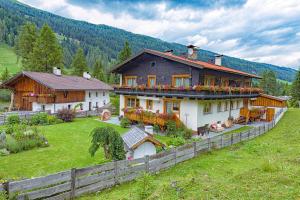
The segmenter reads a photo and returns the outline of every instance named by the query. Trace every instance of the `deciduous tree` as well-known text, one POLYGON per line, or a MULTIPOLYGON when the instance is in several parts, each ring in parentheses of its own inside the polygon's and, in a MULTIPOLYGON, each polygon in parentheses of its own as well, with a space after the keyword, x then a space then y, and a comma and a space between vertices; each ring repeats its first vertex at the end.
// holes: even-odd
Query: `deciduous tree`
POLYGON ((103 147, 106 159, 121 160, 125 158, 125 152, 122 139, 118 132, 113 128, 111 127, 96 127, 91 133, 92 139, 91 143, 92 143, 89 149, 91 156, 94 156, 97 151, 99 147, 103 147))

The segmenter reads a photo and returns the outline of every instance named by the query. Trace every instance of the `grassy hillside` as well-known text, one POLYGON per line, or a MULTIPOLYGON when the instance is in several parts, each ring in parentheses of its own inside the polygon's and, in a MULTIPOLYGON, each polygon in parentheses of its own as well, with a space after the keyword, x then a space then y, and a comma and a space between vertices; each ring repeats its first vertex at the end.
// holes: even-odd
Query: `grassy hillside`
MULTIPOLYGON (((300 122, 299 124, 300 113, 300 109, 293 109, 288 111, 276 127, 268 133, 253 140, 224 149, 214 151, 210 153, 199 155, 198 157, 180 164, 170 169, 152 177, 153 181, 148 182, 147 192, 151 195, 146 199, 153 200, 190 199, 279 199, 300 199, 300 147, 299 143, 300 139, 300 122), (173 188, 171 185, 177 185, 173 188)), ((143 188, 141 180, 119 186, 112 189, 99 192, 99 194, 83 197, 81 199, 87 200, 95 199, 134 200, 141 199, 139 195, 143 188)))
POLYGON ((7 67, 10 73, 13 74, 14 74, 21 70, 21 63, 20 59, 18 62, 17 57, 12 48, 5 44, 0 44, 0 73, 2 73, 5 69, 7 67))

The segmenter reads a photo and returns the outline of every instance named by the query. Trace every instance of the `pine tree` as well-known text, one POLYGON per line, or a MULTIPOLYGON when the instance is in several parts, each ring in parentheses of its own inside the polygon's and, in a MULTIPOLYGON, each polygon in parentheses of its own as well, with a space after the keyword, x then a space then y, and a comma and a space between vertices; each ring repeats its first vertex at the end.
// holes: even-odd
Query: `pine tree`
POLYGON ((36 26, 32 23, 26 23, 26 24, 22 26, 21 30, 17 39, 17 44, 16 42, 15 50, 18 56, 20 56, 22 59, 22 65, 25 70, 30 70, 29 61, 30 55, 32 54, 34 46, 35 41, 38 36, 38 34, 36 26))
POLYGON ((48 25, 44 25, 41 30, 39 36, 34 44, 33 51, 31 55, 30 56, 30 70, 34 71, 51 72, 53 67, 58 67, 56 66, 62 67, 63 61, 63 54, 62 49, 56 37, 54 32, 52 30, 48 25))
POLYGON ((9 79, 10 78, 10 74, 7 68, 7 66, 3 72, 2 71, 1 78, 2 83, 3 82, 9 79))
POLYGON ((73 75, 82 76, 84 71, 85 72, 88 71, 88 68, 86 59, 82 48, 78 48, 76 53, 72 62, 72 65, 71 65, 73 69, 73 75))
POLYGON ((99 80, 104 81, 106 81, 106 78, 103 68, 102 64, 98 59, 95 63, 93 71, 93 76, 99 80))
POLYGON ((294 106, 298 106, 299 108, 300 104, 299 106, 300 98, 300 69, 297 73, 296 77, 292 85, 291 92, 292 99, 291 102, 292 100, 292 105, 294 106))
POLYGON ((260 81, 260 86, 264 91, 266 93, 270 95, 276 95, 277 91, 277 83, 276 76, 274 72, 270 70, 268 70, 263 72, 262 79, 260 81))
POLYGON ((126 40, 124 47, 120 53, 119 54, 118 59, 118 63, 122 63, 123 62, 129 58, 131 57, 132 52, 128 42, 126 40))

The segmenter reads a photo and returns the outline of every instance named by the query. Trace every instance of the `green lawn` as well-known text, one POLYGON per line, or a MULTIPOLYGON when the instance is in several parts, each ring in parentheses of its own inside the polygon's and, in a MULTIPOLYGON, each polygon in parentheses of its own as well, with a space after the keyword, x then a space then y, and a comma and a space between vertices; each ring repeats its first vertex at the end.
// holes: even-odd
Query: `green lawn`
MULTIPOLYGON (((215 150, 209 153, 199 155, 198 157, 180 164, 153 177, 153 181, 148 190, 152 195, 147 199, 163 200, 176 199, 264 199, 300 199, 300 193, 300 109, 293 109, 288 111, 276 127, 268 133, 255 139, 220 150, 215 150), (170 185, 176 181, 177 189, 170 185)), ((133 181, 127 184, 122 185, 90 196, 82 197, 82 199, 96 199, 131 200, 140 199, 139 194, 141 190, 142 183, 133 181)))
MULTIPOLYGON (((102 149, 98 152, 96 154, 93 158, 89 155, 88 150, 91 138, 90 133, 93 128, 100 126, 105 126, 109 124, 95 120, 97 118, 83 118, 81 119, 75 119, 74 122, 40 127, 41 131, 45 135, 49 142, 50 146, 45 148, 40 148, 9 155, 10 156, 0 157, 0 178, 10 179, 11 178, 34 177, 48 174, 69 169, 75 167, 83 167, 98 164, 106 161, 104 157, 102 149)), ((121 134, 127 130, 117 126, 114 126, 121 134)))
POLYGON ((21 69, 21 63, 20 59, 18 63, 17 58, 17 57, 15 53, 12 48, 4 44, 1 44, 0 42, 0 73, 2 73, 5 69, 7 67, 10 73, 13 74, 14 74, 20 71, 21 69))
POLYGON ((226 134, 234 134, 244 132, 250 130, 254 128, 253 126, 245 126, 241 127, 237 129, 223 133, 226 134))

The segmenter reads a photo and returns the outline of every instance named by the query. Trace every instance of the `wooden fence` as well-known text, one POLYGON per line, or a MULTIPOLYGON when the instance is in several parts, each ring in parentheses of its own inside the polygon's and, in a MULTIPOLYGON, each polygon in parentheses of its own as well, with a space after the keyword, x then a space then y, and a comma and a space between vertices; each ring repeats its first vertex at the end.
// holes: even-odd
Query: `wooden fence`
MULTIPOLYGON (((141 172, 154 173, 174 166, 178 163, 188 160, 204 152, 210 151, 214 149, 218 149, 233 145, 242 141, 246 141, 265 133, 271 129, 276 125, 276 120, 271 121, 273 122, 265 123, 260 126, 245 132, 230 134, 225 134, 210 138, 201 141, 188 144, 166 151, 150 156, 133 160, 126 160, 116 161, 80 169, 73 169, 42 177, 8 182, 3 185, 0 184, 0 191, 5 190, 9 196, 9 198, 24 199, 72 199, 75 197, 85 194, 96 192, 113 186, 119 184, 133 180, 140 176, 141 172)), ((284 112, 280 112, 276 117, 278 120, 282 117, 284 112)))

